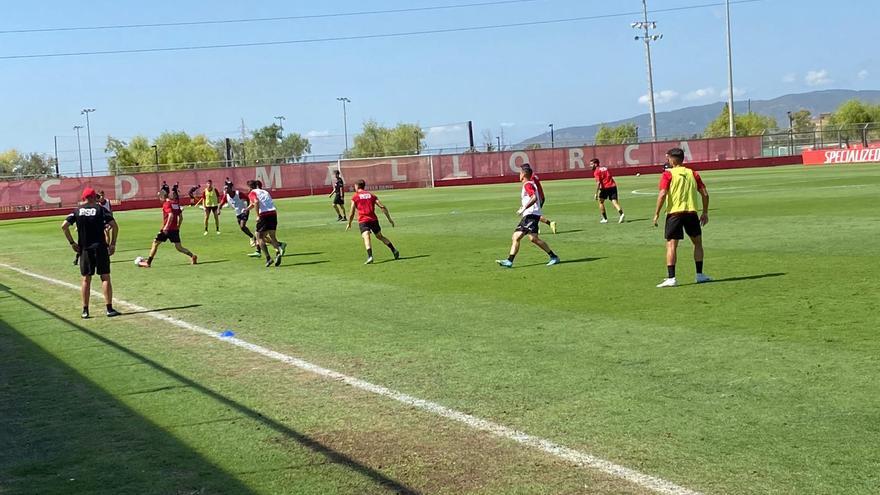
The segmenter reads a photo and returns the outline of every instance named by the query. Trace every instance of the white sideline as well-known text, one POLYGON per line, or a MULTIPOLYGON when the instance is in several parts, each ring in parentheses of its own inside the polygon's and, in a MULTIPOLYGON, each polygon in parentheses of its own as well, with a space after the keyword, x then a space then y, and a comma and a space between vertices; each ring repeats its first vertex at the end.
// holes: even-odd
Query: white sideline
MULTIPOLYGON (((120 299, 114 299, 119 305, 184 329, 199 333, 256 353, 265 357, 277 360, 322 377, 339 381, 355 388, 388 398, 463 424, 473 429, 486 432, 498 437, 537 449, 581 467, 588 467, 627 481, 658 493, 673 495, 701 495, 700 493, 664 480, 564 446, 508 427, 425 400, 328 369, 312 363, 233 337, 221 337, 218 332, 168 316, 120 299)), ((24 270, 1 262, 0 267, 59 286, 79 291, 80 286, 24 270)), ((92 291, 98 297, 102 296, 96 291, 92 291)))

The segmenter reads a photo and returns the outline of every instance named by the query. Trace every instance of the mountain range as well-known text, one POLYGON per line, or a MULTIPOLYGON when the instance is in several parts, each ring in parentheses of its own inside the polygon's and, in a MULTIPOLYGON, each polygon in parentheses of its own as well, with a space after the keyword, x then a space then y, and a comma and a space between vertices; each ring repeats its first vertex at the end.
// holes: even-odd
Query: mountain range
MULTIPOLYGON (((847 100, 856 99, 872 103, 880 103, 880 90, 850 90, 832 89, 795 94, 790 94, 767 100, 743 100, 734 102, 735 113, 754 112, 774 117, 781 128, 787 128, 788 123, 787 111, 809 110, 815 116, 832 112, 847 100)), ((702 133, 706 126, 719 115, 723 108, 723 101, 704 105, 688 107, 670 111, 658 112, 656 116, 657 121, 658 137, 687 137, 702 133)), ((650 136, 650 115, 646 113, 629 118, 597 124, 554 129, 555 142, 559 145, 578 145, 592 142, 601 125, 615 126, 627 123, 633 123, 638 126, 639 137, 644 138, 650 136)), ((550 133, 548 132, 521 141, 522 146, 535 143, 547 143, 551 141, 550 133)))

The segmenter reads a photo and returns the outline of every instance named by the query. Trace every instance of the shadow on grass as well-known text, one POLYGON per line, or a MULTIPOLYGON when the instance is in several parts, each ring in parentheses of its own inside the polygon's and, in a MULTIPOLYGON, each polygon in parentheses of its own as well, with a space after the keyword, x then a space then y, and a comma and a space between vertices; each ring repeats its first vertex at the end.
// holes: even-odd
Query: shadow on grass
POLYGON ((302 266, 322 264, 331 262, 328 260, 315 260, 317 261, 302 262, 296 263, 290 262, 292 263, 285 263, 283 260, 281 265, 276 268, 294 267, 298 267, 302 266))
POLYGON ((787 274, 783 272, 772 273, 760 274, 744 276, 723 278, 717 279, 713 279, 709 284, 714 284, 727 282, 731 282, 753 280, 784 276, 787 274))
MULTIPOLYGON (((21 491, 10 490, 3 493, 66 492, 81 491, 111 493, 253 493, 239 481, 112 397, 76 371, 55 359, 0 319, 0 341, 13 357, 0 360, 0 376, 19 378, 11 382, 21 387, 22 380, 28 377, 28 390, 16 390, 9 386, 0 388, 0 435, 0 473, 11 473, 25 484, 21 491), (66 483, 76 469, 92 469, 91 476, 102 475, 94 490, 66 483), (185 466, 193 479, 180 482, 181 466, 185 466), (65 487, 41 489, 36 483, 50 483, 65 487), (113 483, 122 483, 126 476, 124 490, 114 489, 113 483), (24 457, 28 452, 33 454, 32 460, 24 457)), ((382 490, 392 493, 419 495, 417 491, 255 410, 197 382, 71 320, 67 319, 12 291, 5 292, 55 320, 160 373, 175 382, 174 388, 189 388, 321 456, 330 462, 371 480, 382 490)), ((6 489, 13 488, 4 474, 6 489)))
POLYGON ((421 254, 423 255, 402 256, 396 260, 392 258, 382 260, 374 262, 374 264, 381 264, 391 262, 417 259, 430 257, 432 255, 425 254, 421 254))
POLYGON ((583 229, 570 229, 572 230, 567 230, 559 231, 555 234, 551 234, 554 235, 560 235, 576 233, 583 232, 583 229))
MULTIPOLYGON (((558 265, 566 264, 583 263, 597 261, 606 258, 602 257, 584 257, 586 258, 568 259, 562 258, 558 265)), ((523 268, 539 266, 546 266, 546 262, 541 263, 536 263, 524 265, 520 265, 519 268, 523 268)), ((516 268, 516 265, 513 266, 516 268)))
POLYGON ((633 219, 625 219, 624 224, 629 223, 646 222, 650 220, 651 219, 645 218, 637 218, 633 219))
POLYGON ((322 252, 309 252, 297 253, 291 252, 287 252, 283 255, 286 257, 297 256, 303 256, 316 255, 325 254, 322 252))
POLYGON ((202 306, 201 304, 190 304, 190 305, 152 309, 150 309, 143 311, 136 311, 123 313, 122 316, 134 315, 168 311, 186 309, 194 308, 202 306))

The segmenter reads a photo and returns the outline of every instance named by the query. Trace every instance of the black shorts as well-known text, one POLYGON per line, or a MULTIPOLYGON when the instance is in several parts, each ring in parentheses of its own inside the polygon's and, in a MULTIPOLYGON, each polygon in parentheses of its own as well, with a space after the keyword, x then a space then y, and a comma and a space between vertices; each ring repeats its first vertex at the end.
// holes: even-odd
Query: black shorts
POLYGON ((219 208, 218 206, 205 206, 205 211, 206 213, 210 212, 217 213, 219 208))
POLYGON ((680 240, 684 238, 684 233, 691 237, 701 236, 702 233, 699 216, 696 212, 682 213, 667 215, 665 229, 665 238, 668 240, 680 240))
POLYGON ((179 243, 181 242, 179 230, 173 230, 167 232, 161 231, 156 235, 155 241, 159 243, 163 243, 167 240, 173 243, 179 243))
POLYGON ((341 195, 335 195, 333 199, 333 203, 331 204, 338 205, 344 205, 344 197, 341 195))
POLYGON ((247 222, 249 218, 249 213, 250 212, 246 211, 242 213, 237 215, 236 218, 238 222, 242 222, 247 223, 247 222))
POLYGON ((82 249, 79 262, 81 275, 86 276, 110 274, 110 258, 107 246, 103 245, 90 249, 82 249))
POLYGON ((527 215, 523 217, 518 225, 515 229, 515 231, 523 232, 527 234, 539 234, 540 215, 527 215))
POLYGON ((378 235, 381 231, 381 227, 378 221, 374 219, 374 221, 363 222, 359 222, 359 228, 361 233, 367 232, 371 232, 378 235))
POLYGON ((260 216, 257 221, 256 226, 256 232, 260 232, 273 231, 277 230, 277 215, 268 215, 266 216, 260 216))
POLYGON ((615 187, 604 189, 600 189, 599 194, 599 198, 603 200, 618 200, 618 191, 616 185, 615 187))

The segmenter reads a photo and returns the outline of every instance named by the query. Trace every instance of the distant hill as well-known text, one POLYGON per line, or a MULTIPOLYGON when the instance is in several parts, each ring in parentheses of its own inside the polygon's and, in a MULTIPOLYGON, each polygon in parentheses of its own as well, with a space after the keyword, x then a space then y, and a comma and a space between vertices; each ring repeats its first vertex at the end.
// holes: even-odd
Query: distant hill
MULTIPOLYGON (((788 128, 787 111, 808 110, 815 116, 836 110, 843 102, 854 98, 873 103, 880 103, 880 90, 823 90, 797 94, 791 94, 768 100, 751 100, 751 111, 774 117, 781 128, 788 128)), ((710 104, 657 113, 658 136, 679 137, 700 134, 711 121, 716 118, 723 108, 723 101, 710 104)), ((555 140, 558 145, 578 145, 592 142, 601 124, 555 129, 555 140)), ((650 115, 646 113, 634 117, 605 123, 605 125, 615 126, 625 123, 635 123, 639 128, 639 136, 643 138, 650 136, 650 115)), ((550 134, 549 132, 521 141, 521 145, 550 142, 550 134)), ((734 101, 734 108, 737 113, 747 112, 748 101, 734 101)))

